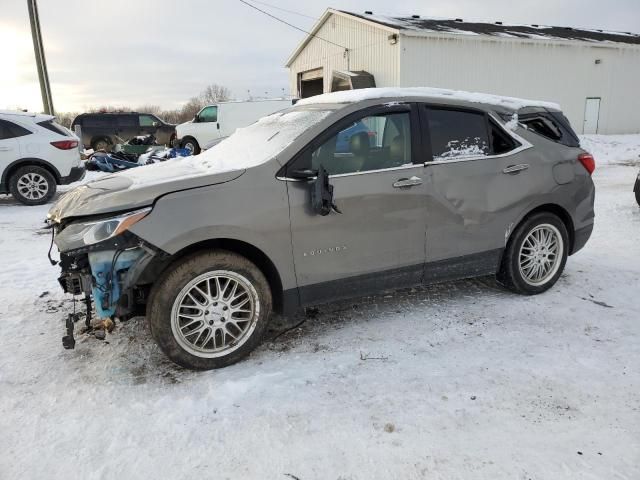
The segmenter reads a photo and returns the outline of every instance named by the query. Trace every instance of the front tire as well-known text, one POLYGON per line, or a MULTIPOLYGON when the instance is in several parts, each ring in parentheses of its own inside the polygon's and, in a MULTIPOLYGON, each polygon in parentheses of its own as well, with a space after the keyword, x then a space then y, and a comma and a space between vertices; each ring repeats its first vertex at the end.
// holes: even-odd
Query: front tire
POLYGON ((533 215, 524 221, 511 236, 504 253, 500 270, 497 275, 497 280, 510 290, 520 294, 531 295, 542 293, 554 285, 564 270, 569 248, 569 238, 566 226, 558 216, 544 211, 533 215))
POLYGON ((191 151, 192 155, 198 155, 201 151, 201 149, 198 143, 194 138, 190 137, 186 137, 182 142, 182 148, 184 148, 190 151, 191 151))
POLYGON ((237 362, 246 356, 259 345, 271 314, 272 298, 270 287, 264 275, 252 262, 233 252, 220 250, 211 252, 202 252, 186 257, 170 267, 153 286, 147 311, 151 333, 158 345, 172 361, 186 368, 198 370, 206 370, 224 367, 237 362))
POLYGON ((54 195, 57 187, 55 177, 47 170, 39 166, 31 165, 19 168, 11 177, 9 183, 9 188, 12 195, 15 199, 24 204, 30 206, 41 205, 49 202, 54 195))

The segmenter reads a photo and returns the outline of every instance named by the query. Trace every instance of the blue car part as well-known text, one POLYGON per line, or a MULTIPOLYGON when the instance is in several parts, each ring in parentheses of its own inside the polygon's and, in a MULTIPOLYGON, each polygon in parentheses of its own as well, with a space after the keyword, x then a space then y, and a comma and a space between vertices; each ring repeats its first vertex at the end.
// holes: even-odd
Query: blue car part
POLYGON ((118 302, 122 293, 122 288, 120 276, 130 268, 143 256, 144 252, 143 248, 135 248, 127 250, 113 250, 90 252, 88 255, 93 280, 92 291, 97 314, 99 318, 110 318, 114 316, 118 302))

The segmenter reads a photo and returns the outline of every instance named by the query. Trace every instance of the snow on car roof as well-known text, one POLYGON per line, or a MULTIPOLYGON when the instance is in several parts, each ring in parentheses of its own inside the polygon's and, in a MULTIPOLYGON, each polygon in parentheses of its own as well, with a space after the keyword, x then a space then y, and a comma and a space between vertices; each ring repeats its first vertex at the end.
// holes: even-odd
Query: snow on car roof
POLYGON ((569 40, 591 42, 608 42, 630 44, 636 45, 640 44, 640 34, 629 32, 617 32, 598 29, 587 29, 533 24, 529 25, 517 24, 509 24, 501 22, 466 22, 462 19, 422 18, 418 15, 410 16, 395 16, 353 13, 348 11, 341 11, 342 13, 390 27, 398 29, 409 35, 431 34, 436 33, 506 37, 541 40, 569 40))
POLYGON ((493 105, 515 110, 527 107, 540 107, 561 110, 559 104, 551 102, 532 100, 482 93, 425 87, 405 88, 388 87, 390 88, 369 88, 328 93, 306 98, 298 101, 296 105, 328 104, 335 103, 353 103, 367 100, 389 98, 422 97, 438 100, 448 99, 493 105))

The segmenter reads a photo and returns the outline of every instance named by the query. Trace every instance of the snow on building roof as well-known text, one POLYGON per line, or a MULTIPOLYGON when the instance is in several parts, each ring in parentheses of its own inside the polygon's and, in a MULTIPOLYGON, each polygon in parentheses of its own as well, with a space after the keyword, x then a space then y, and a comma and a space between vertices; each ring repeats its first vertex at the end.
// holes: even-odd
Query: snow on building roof
POLYGON ((479 35, 512 38, 543 40, 569 40, 591 42, 608 42, 640 45, 640 34, 628 32, 617 32, 601 30, 539 25, 511 25, 500 22, 489 23, 475 22, 466 22, 461 19, 446 19, 422 18, 418 15, 408 16, 392 16, 368 14, 361 14, 345 11, 339 12, 399 30, 403 33, 418 35, 422 34, 439 33, 470 35, 479 35))
POLYGON ((349 90, 323 94, 299 100, 295 106, 303 105, 341 103, 353 103, 365 100, 388 98, 420 97, 438 100, 446 99, 464 101, 498 106, 513 110, 517 110, 527 107, 540 107, 561 110, 560 106, 555 103, 535 100, 531 100, 483 93, 461 91, 437 88, 421 87, 401 88, 389 87, 387 88, 368 88, 356 90, 349 90))

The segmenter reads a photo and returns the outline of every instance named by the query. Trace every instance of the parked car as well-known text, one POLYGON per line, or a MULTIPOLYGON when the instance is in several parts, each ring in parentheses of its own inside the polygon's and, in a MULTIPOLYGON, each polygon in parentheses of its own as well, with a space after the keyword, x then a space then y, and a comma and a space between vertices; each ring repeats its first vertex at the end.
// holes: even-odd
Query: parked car
POLYGON ((57 185, 65 185, 82 179, 85 173, 78 147, 78 139, 73 133, 55 122, 54 116, 15 111, 0 111, 0 195, 9 193, 18 201, 26 205, 39 205, 49 202, 56 191, 57 185))
POLYGON ((97 113, 86 113, 78 115, 73 121, 71 126, 73 130, 78 124, 81 128, 82 142, 85 148, 90 148, 97 150, 111 151, 112 146, 137 136, 154 135, 157 144, 171 146, 176 137, 175 125, 167 123, 155 115, 135 112, 101 112, 97 113))
POLYGON ((180 124, 176 128, 177 140, 182 147, 191 150, 194 155, 198 154, 215 140, 226 137, 234 133, 236 129, 249 125, 262 117, 291 106, 294 100, 275 99, 271 100, 239 101, 222 102, 214 105, 204 106, 192 121, 180 124))
POLYGON ((524 295, 541 294, 558 281, 568 257, 584 247, 592 232, 594 217, 593 157, 580 148, 577 137, 556 105, 508 98, 433 89, 371 89, 312 97, 239 131, 199 157, 134 170, 98 180, 59 200, 48 214, 56 229, 55 242, 61 254, 61 283, 68 293, 93 295, 99 317, 126 316, 141 308, 146 313, 154 340, 171 360, 190 369, 208 369, 226 366, 240 360, 258 345, 273 311, 288 313, 307 306, 413 285, 493 274, 506 288, 524 295), (545 119, 562 133, 555 140, 514 120, 516 114, 545 119), (340 135, 359 121, 375 132, 375 143, 364 130, 350 136, 348 151, 337 152, 340 135))

